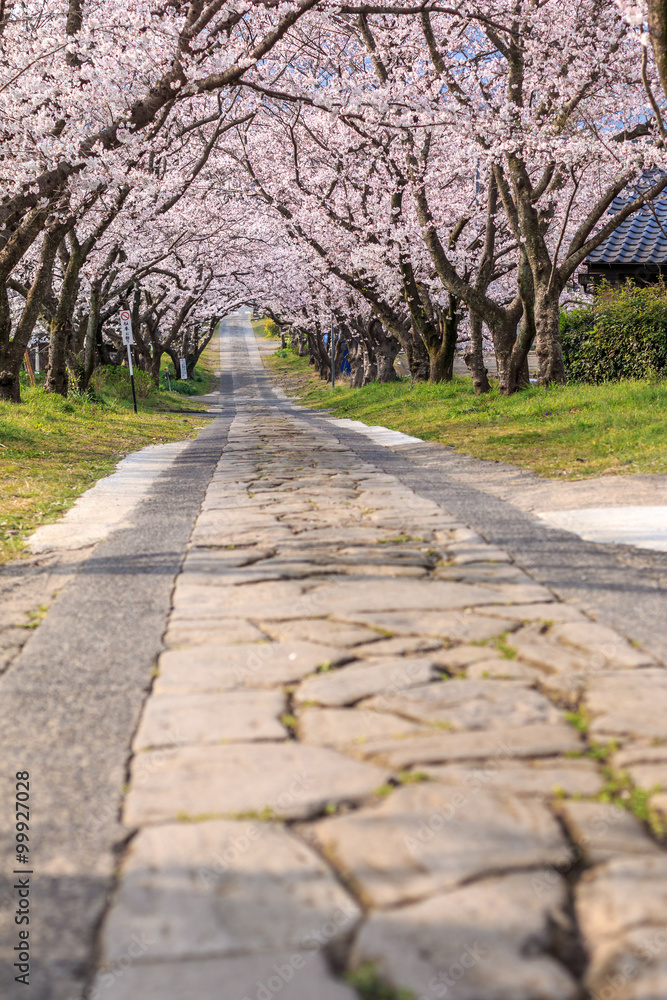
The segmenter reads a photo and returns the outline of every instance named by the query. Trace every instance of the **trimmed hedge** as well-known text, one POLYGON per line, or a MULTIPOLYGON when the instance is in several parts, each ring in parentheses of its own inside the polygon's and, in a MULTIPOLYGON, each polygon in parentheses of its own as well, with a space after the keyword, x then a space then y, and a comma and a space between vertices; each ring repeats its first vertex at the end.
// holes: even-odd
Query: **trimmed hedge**
POLYGON ((596 384, 628 378, 651 378, 667 376, 667 289, 662 281, 655 285, 641 288, 628 283, 615 291, 604 285, 599 288, 594 306, 561 313, 561 335, 567 381, 584 382, 596 384))

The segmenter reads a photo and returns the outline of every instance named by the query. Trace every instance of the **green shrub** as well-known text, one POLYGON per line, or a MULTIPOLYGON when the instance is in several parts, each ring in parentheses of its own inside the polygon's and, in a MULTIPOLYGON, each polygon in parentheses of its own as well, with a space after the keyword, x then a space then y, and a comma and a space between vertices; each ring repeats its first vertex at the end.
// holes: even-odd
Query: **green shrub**
POLYGON ((566 374, 569 381, 587 382, 596 384, 630 378, 651 378, 667 376, 667 289, 662 281, 655 285, 641 288, 628 283, 616 291, 603 284, 598 290, 594 306, 561 313, 561 333, 566 374))
MULTIPOLYGON (((132 393, 129 369, 123 366, 108 365, 96 368, 90 380, 91 388, 97 397, 114 396, 124 399, 131 399, 132 393)), ((134 374, 136 395, 138 399, 145 399, 155 391, 155 386, 149 374, 135 367, 134 374)))
POLYGON ((171 391, 186 396, 202 395, 210 392, 210 376, 198 366, 195 367, 192 377, 187 380, 178 379, 175 374, 172 365, 167 365, 170 375, 170 379, 168 384, 163 368, 160 375, 160 388, 166 390, 170 388, 171 391))

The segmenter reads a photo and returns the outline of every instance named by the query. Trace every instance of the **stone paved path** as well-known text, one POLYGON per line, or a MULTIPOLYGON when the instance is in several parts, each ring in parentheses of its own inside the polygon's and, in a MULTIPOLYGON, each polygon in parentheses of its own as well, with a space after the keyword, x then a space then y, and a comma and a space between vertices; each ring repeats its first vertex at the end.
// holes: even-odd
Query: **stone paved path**
POLYGON ((93 997, 113 1000, 355 1000, 355 973, 395 989, 363 996, 465 1000, 663 1000, 667 995, 667 855, 656 832, 667 815, 667 671, 646 653, 553 596, 447 511, 361 459, 335 436, 267 391, 248 324, 242 319, 226 323, 223 364, 234 371, 237 412, 177 579, 165 646, 137 732, 122 819, 131 837, 119 863, 116 890, 100 932, 100 966, 93 997))

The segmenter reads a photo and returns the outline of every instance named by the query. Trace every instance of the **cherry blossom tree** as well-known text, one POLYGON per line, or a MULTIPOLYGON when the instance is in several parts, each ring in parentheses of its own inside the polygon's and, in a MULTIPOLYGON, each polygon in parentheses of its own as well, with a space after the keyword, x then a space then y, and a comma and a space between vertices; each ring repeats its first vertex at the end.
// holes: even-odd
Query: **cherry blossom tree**
MULTIPOLYGON (((48 284, 49 261, 55 236, 61 241, 103 193, 112 197, 127 184, 128 172, 143 164, 151 165, 156 141, 172 114, 185 107, 194 129, 198 117, 209 120, 218 95, 227 95, 214 116, 219 120, 234 102, 234 90, 243 76, 279 42, 292 26, 316 4, 316 0, 234 3, 200 0, 157 7, 139 0, 123 6, 104 0, 89 6, 77 0, 7 4, 0 13, 0 52, 4 75, 0 85, 0 111, 3 123, 3 192, 0 201, 0 398, 18 399, 18 366, 39 289, 48 284), (44 259, 24 322, 12 334, 6 282, 36 242, 44 259)), ((59 350, 51 367, 56 392, 64 390, 59 350)), ((71 296, 67 295, 57 321, 59 329, 66 325, 71 296)), ((68 250, 76 265, 79 251, 72 241, 68 250)))
MULTIPOLYGON (((632 188, 645 171, 660 163, 655 110, 648 103, 635 57, 635 38, 611 1, 591 0, 572 6, 556 2, 489 0, 416 13, 380 8, 375 16, 358 8, 328 24, 323 19, 318 37, 311 40, 312 57, 307 89, 292 75, 286 84, 265 70, 261 89, 276 102, 325 113, 355 134, 364 160, 386 158, 388 142, 396 176, 408 179, 423 243, 444 290, 490 326, 501 363, 501 387, 511 392, 525 371, 525 353, 534 339, 539 361, 539 380, 544 383, 563 379, 558 317, 561 291, 587 255, 626 217, 664 189, 667 179, 661 175, 651 187, 632 188), (489 222, 471 196, 476 173, 481 194, 497 191, 498 207, 490 221, 496 235, 489 247, 489 222), (619 193, 627 193, 626 206, 611 220, 605 214, 619 193), (467 241, 453 238, 462 219, 475 238, 467 241)), ((335 214, 341 185, 334 183, 320 192, 323 197, 318 209, 335 214)), ((379 262, 371 247, 363 247, 369 273, 379 262)), ((413 323, 417 317, 417 296, 408 297, 413 323)), ((413 231, 407 240, 413 258, 416 244, 413 231)), ((488 212, 489 197, 480 201, 488 212)))
POLYGON ((155 7, 141 0, 119 7, 107 0, 89 6, 78 0, 29 0, 0 8, 2 159, 0 206, 0 398, 18 400, 20 358, 37 323, 51 331, 46 388, 65 394, 72 371, 85 387, 96 362, 117 340, 115 314, 125 305, 135 316, 138 362, 157 379, 162 353, 179 349, 194 357, 211 320, 244 301, 269 309, 327 378, 330 359, 327 337, 332 318, 354 366, 354 382, 393 378, 395 353, 403 346, 414 378, 449 379, 457 340, 464 326, 470 347, 466 354, 477 392, 489 389, 482 351, 484 326, 495 344, 501 391, 510 392, 527 383, 527 351, 535 346, 543 385, 564 378, 558 320, 562 292, 588 254, 621 222, 667 186, 663 155, 661 3, 603 0, 458 0, 450 5, 434 2, 335 3, 330 0, 194 0, 155 7), (624 205, 612 218, 607 210, 622 193, 624 205))

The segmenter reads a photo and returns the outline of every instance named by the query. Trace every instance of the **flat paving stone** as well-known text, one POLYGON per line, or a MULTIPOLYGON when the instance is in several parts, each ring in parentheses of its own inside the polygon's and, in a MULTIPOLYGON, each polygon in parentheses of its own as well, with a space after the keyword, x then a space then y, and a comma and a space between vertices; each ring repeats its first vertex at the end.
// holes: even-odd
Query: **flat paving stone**
POLYGON ((305 818, 321 811, 330 803, 361 801, 387 780, 387 769, 353 760, 330 749, 288 742, 272 744, 253 743, 198 747, 176 747, 166 753, 158 751, 139 754, 133 758, 129 792, 126 798, 123 819, 126 826, 133 827, 185 818, 273 814, 286 818, 305 818), (134 775, 143 780, 133 782, 134 775))
POLYGON ((584 943, 590 959, 584 982, 593 995, 603 996, 602 990, 614 990, 613 997, 621 997, 625 1000, 658 1000, 667 995, 667 971, 665 929, 667 925, 667 857, 663 854, 658 857, 638 857, 614 858, 584 874, 575 891, 576 912, 584 943))
MULTIPOLYGON (((370 643, 366 643, 355 648, 355 656, 362 657, 379 657, 428 653, 442 650, 443 645, 440 639, 405 636, 406 637, 382 638, 370 643)), ((432 655, 430 658, 434 663, 438 662, 432 655)))
POLYGON ((189 647, 213 643, 228 644, 241 644, 265 641, 268 637, 258 626, 248 621, 233 619, 226 621, 189 619, 169 625, 165 637, 165 645, 170 648, 189 647))
POLYGON ((256 618, 259 608, 263 606, 283 605, 289 601, 297 602, 303 598, 303 587, 300 583, 292 581, 270 581, 251 584, 245 586, 213 587, 207 585, 177 584, 173 599, 174 611, 172 615, 172 622, 187 619, 191 613, 196 619, 213 618, 217 620, 221 618, 256 618))
MULTIPOLYGON (((667 788, 667 746, 661 746, 627 743, 623 748, 612 755, 611 764, 614 769, 628 775, 636 787, 652 792, 659 792, 667 788)), ((650 802, 652 808, 657 808, 663 818, 667 812, 665 796, 653 795, 650 802)))
POLYGON ((313 702, 326 706, 340 706, 352 704, 380 691, 383 699, 397 692, 421 683, 438 675, 428 658, 391 657, 356 662, 341 668, 306 678, 295 693, 294 700, 297 705, 313 702))
MULTIPOLYGON (((321 644, 337 646, 356 646, 360 644, 367 643, 380 638, 380 634, 370 629, 352 625, 348 625, 322 618, 295 620, 279 623, 267 623, 266 631, 275 638, 285 641, 299 640, 321 644)), ((355 656, 360 654, 355 650, 355 656)))
POLYGON ((652 791, 667 789, 667 764, 645 764, 643 765, 637 765, 627 768, 627 772, 635 786, 641 789, 652 791))
POLYGON ((622 748, 615 751, 610 758, 610 762, 615 770, 623 770, 636 765, 667 765, 667 744, 657 745, 653 742, 638 741, 625 743, 622 748))
POLYGON ((492 680, 455 680, 412 686, 406 691, 384 694, 363 701, 359 708, 380 711, 389 711, 414 721, 432 725, 441 725, 455 730, 484 729, 545 723, 559 723, 563 715, 549 700, 522 681, 508 681, 502 684, 492 680))
POLYGON ((584 744, 580 734, 571 726, 563 724, 555 725, 544 725, 540 724, 476 731, 446 732, 405 738, 399 742, 384 740, 370 740, 358 748, 358 755, 366 759, 372 759, 395 770, 399 770, 413 765, 463 760, 547 757, 574 752, 581 752, 584 744))
POLYGON ((353 565, 357 563, 385 565, 390 564, 412 565, 424 568, 431 568, 435 563, 435 558, 426 550, 413 547, 409 544, 391 545, 384 544, 380 547, 366 548, 362 546, 349 547, 344 544, 335 552, 335 558, 337 562, 353 565))
POLYGON ((255 564, 263 560, 267 560, 275 552, 271 548, 255 546, 249 546, 244 548, 238 547, 231 549, 206 549, 196 548, 190 549, 186 555, 183 566, 184 571, 209 575, 216 580, 220 575, 224 581, 226 571, 255 564))
POLYGON ((544 682, 544 677, 538 669, 530 666, 517 659, 501 658, 494 657, 493 659, 478 660, 466 668, 465 675, 469 680, 481 680, 488 679, 521 681, 534 685, 540 684, 548 693, 548 686, 544 682))
POLYGON ((217 511, 207 511, 211 516, 209 524, 197 524, 193 532, 192 541, 194 545, 203 546, 220 547, 232 544, 242 546, 255 544, 274 545, 283 540, 292 537, 292 531, 269 518, 263 523, 251 528, 244 528, 240 526, 225 525, 224 518, 216 517, 217 511))
POLYGON ((188 650, 168 651, 159 658, 159 673, 155 686, 156 693, 178 693, 278 686, 300 680, 324 664, 340 665, 350 658, 349 652, 342 648, 297 641, 229 645, 224 643, 198 646, 188 650))
POLYGON ((252 1000, 279 995, 282 1000, 358 1000, 358 994, 348 986, 334 979, 323 956, 311 953, 290 952, 193 961, 174 962, 146 965, 123 965, 121 972, 101 971, 93 988, 94 994, 103 988, 105 1000, 219 1000, 252 1000))
POLYGON ((574 843, 580 847, 587 862, 597 864, 610 858, 626 855, 660 855, 661 851, 656 843, 647 833, 643 823, 635 816, 622 808, 608 803, 577 801, 563 801, 556 804, 555 808, 557 813, 563 820, 574 843))
POLYGON ((583 680, 596 670, 602 669, 603 661, 595 665, 586 656, 583 651, 556 642, 540 624, 532 624, 514 633, 508 641, 519 657, 528 664, 538 667, 547 674, 560 673, 578 675, 583 680))
POLYGON ((632 669, 651 665, 654 661, 649 654, 630 645, 628 641, 613 629, 594 622, 574 622, 558 624, 550 629, 550 637, 563 644, 573 646, 586 652, 596 658, 602 657, 607 665, 613 668, 632 669))
POLYGON ((463 644, 448 648, 442 648, 431 656, 432 661, 448 673, 456 675, 461 673, 472 664, 482 661, 488 662, 493 659, 503 664, 504 659, 499 652, 490 646, 480 644, 474 645, 463 643, 463 644))
POLYGON ((247 584, 281 581, 290 577, 286 574, 274 569, 266 569, 261 562, 247 567, 234 570, 230 569, 216 577, 208 573, 201 573, 184 571, 181 578, 184 586, 206 586, 214 588, 231 587, 240 587, 247 584))
POLYGON ((416 611, 398 611, 390 613, 354 611, 344 612, 336 611, 335 619, 359 624, 382 631, 389 636, 414 636, 439 638, 452 643, 482 642, 496 637, 516 627, 512 618, 498 618, 484 617, 476 613, 448 613, 436 611, 416 611))
POLYGON ((354 886, 365 904, 376 907, 394 906, 452 889, 473 878, 477 879, 488 873, 547 864, 555 865, 565 860, 567 847, 559 827, 548 809, 540 803, 505 794, 479 790, 465 791, 430 782, 400 787, 376 807, 360 809, 350 814, 319 821, 308 828, 308 834, 354 886))
POLYGON ((485 562, 463 567, 459 565, 441 564, 437 565, 433 574, 435 578, 457 580, 461 582, 476 583, 483 583, 487 582, 494 583, 505 582, 533 584, 531 578, 521 569, 506 561, 500 562, 485 562))
POLYGON ((572 621, 581 622, 588 622, 589 620, 577 607, 554 601, 550 603, 535 603, 500 606, 491 605, 478 609, 478 614, 493 617, 503 616, 515 621, 521 621, 525 622, 540 621, 551 623, 572 621))
POLYGON ((591 719, 589 730, 591 738, 609 739, 636 736, 663 739, 667 736, 666 726, 667 712, 667 670, 660 667, 634 670, 631 675, 623 671, 611 672, 595 677, 588 686, 584 700, 584 706, 591 719))
POLYGON ((347 583, 343 586, 315 587, 312 594, 337 617, 343 612, 378 612, 414 610, 420 611, 456 609, 501 602, 499 596, 484 588, 453 582, 416 580, 408 582, 385 580, 379 588, 369 588, 367 583, 353 584, 347 583))
POLYGON ((599 768, 593 760, 561 759, 547 759, 520 761, 493 761, 483 764, 454 764, 421 766, 420 770, 433 780, 457 786, 486 788, 545 799, 550 799, 559 794, 589 796, 596 796, 601 790, 604 782, 599 768))
POLYGON ((545 603, 555 599, 548 589, 532 582, 524 583, 503 582, 493 583, 489 581, 480 582, 475 585, 496 595, 496 602, 503 604, 518 604, 545 603))
POLYGON ((226 691, 199 693, 154 693, 148 700, 133 746, 135 752, 154 747, 176 745, 199 745, 252 740, 282 740, 288 735, 278 718, 286 709, 286 695, 281 691, 226 691))
POLYGON ((403 987, 411 989, 414 996, 424 998, 446 997, 450 1000, 576 1000, 580 995, 579 986, 565 967, 553 957, 563 928, 568 926, 565 884, 559 882, 537 896, 530 874, 511 874, 503 877, 485 880, 394 910, 373 913, 361 930, 352 951, 352 964, 374 963, 381 977, 396 989, 403 987))
POLYGON ((319 746, 328 746, 342 749, 351 745, 365 744, 369 739, 397 739, 418 731, 418 725, 396 715, 364 711, 360 709, 308 708, 301 712, 298 717, 297 734, 302 743, 319 746))
POLYGON ((150 942, 140 961, 167 960, 318 949, 315 931, 331 922, 330 944, 352 932, 362 912, 317 853, 280 825, 219 820, 206 822, 171 824, 145 828, 132 841, 122 863, 115 903, 104 925, 102 939, 105 961, 117 962, 126 951, 128 938, 133 936, 150 942))

